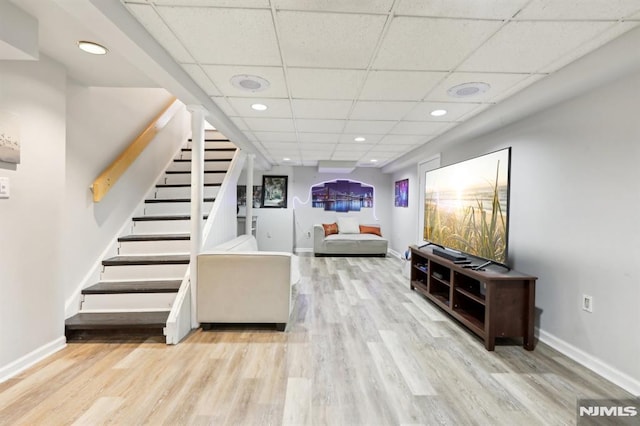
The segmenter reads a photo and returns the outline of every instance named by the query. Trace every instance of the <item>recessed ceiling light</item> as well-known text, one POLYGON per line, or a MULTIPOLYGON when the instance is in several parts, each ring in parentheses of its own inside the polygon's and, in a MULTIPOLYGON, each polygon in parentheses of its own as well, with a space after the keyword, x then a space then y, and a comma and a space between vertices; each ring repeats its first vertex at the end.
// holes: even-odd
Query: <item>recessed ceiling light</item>
POLYGON ((241 74, 233 76, 230 80, 230 83, 235 87, 241 90, 253 92, 253 93, 263 91, 270 87, 270 83, 265 79, 258 76, 241 74))
POLYGON ((371 159, 370 162, 372 163, 376 163, 379 161, 376 159, 371 159))
POLYGON ((430 114, 431 116, 438 117, 443 116, 447 114, 447 110, 441 109, 435 109, 437 110, 433 110, 430 114))
POLYGON ((290 161, 292 160, 288 157, 284 157, 283 160, 284 161, 290 161))
POLYGON ((489 90, 491 86, 489 84, 482 82, 468 82, 470 83, 465 83, 451 87, 447 92, 450 96, 458 98, 462 98, 475 96, 483 93, 489 90))
POLYGON ((96 55, 104 55, 108 52, 107 48, 97 43, 88 41, 78 41, 77 44, 79 48, 85 52, 96 55))
POLYGON ((362 137, 356 137, 355 136, 354 141, 358 142, 362 142, 366 141, 366 138, 362 137))
POLYGON ((251 105, 251 108, 257 111, 263 111, 267 110, 268 107, 266 105, 258 103, 251 105))

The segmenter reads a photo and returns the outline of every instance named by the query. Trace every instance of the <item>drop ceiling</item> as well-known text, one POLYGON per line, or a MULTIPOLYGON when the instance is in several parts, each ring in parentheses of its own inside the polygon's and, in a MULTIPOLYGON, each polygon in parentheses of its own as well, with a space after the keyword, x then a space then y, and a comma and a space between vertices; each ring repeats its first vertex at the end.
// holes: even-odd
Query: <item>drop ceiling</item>
MULTIPOLYGON (((441 135, 640 24, 640 0, 242 0, 121 0, 122 4, 266 158, 274 164, 315 165, 321 160, 357 161, 358 166, 381 167, 441 135), (236 74, 257 75, 269 81, 269 89, 255 93, 235 88, 229 80, 236 74), (490 90, 467 98, 451 97, 447 92, 452 86, 472 82, 488 82, 490 90), (267 111, 256 111, 250 107, 257 102, 268 106, 267 111), (437 108, 449 111, 439 118, 429 114, 437 108), (355 142, 356 137, 365 137, 365 141, 355 142)), ((30 0, 14 0, 18 3, 40 4, 30 0)))

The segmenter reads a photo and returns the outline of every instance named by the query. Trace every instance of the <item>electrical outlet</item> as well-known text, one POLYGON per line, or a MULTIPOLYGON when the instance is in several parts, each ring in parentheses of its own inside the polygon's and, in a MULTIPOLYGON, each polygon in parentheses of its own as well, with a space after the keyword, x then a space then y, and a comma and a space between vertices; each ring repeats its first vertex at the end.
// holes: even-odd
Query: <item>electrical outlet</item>
POLYGON ((311 232, 307 232, 307 236, 306 234, 307 239, 310 239, 311 237, 311 232))
POLYGON ((593 300, 592 296, 587 295, 583 295, 582 300, 582 309, 585 311, 589 312, 593 312, 593 300))

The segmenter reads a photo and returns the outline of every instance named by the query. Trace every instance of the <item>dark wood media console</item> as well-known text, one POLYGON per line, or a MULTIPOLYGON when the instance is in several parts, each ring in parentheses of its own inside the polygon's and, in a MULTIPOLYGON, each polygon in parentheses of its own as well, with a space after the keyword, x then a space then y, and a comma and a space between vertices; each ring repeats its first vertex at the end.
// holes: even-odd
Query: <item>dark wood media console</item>
POLYGON ((534 350, 534 327, 535 285, 537 277, 527 275, 511 270, 499 271, 500 267, 492 266, 483 271, 471 270, 433 253, 430 247, 420 249, 416 246, 411 246, 411 269, 410 288, 420 293, 483 339, 487 350, 494 351, 496 338, 507 337, 522 337, 525 350, 534 350))

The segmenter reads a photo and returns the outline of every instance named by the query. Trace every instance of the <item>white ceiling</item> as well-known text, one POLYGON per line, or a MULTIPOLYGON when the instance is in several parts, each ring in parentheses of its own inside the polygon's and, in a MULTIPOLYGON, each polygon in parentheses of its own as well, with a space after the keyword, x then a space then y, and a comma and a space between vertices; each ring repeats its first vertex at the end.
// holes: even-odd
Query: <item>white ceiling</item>
MULTIPOLYGON (((640 24, 640 0, 213 0, 120 0, 130 12, 272 164, 316 165, 319 160, 356 160, 359 166, 381 167, 424 144, 640 24), (271 82, 268 90, 255 93, 239 90, 229 83, 232 76, 240 74, 258 75, 271 82), (486 82, 492 87, 487 92, 470 98, 453 98, 446 93, 450 87, 467 82, 486 82), (428 115, 433 109, 446 109, 449 113, 441 118, 428 115), (254 103, 267 104, 268 110, 259 113, 249 107, 254 103), (365 142, 353 141, 358 135, 366 138, 365 142)), ((67 12, 74 11, 73 0, 11 0, 39 19, 41 50, 68 65, 72 77, 91 85, 148 87, 157 84, 128 62, 126 54, 111 50, 116 66, 96 65, 96 59, 81 56, 74 45, 80 35, 99 41, 107 35, 92 30, 92 22, 74 21, 54 5, 61 4, 67 12)))

